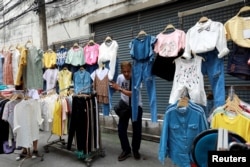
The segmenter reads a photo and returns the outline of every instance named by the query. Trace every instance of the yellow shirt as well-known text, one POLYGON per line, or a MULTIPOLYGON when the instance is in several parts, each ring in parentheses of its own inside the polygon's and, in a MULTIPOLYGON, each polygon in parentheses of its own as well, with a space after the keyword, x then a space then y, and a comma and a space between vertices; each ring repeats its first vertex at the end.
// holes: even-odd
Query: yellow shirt
POLYGON ((51 51, 49 52, 45 52, 43 56, 43 64, 45 68, 50 68, 57 63, 56 62, 57 57, 55 52, 51 51))
POLYGON ((53 134, 61 136, 62 134, 62 109, 61 100, 56 100, 54 109, 53 113, 53 117, 52 132, 53 134))
POLYGON ((27 64, 27 49, 24 47, 21 46, 16 49, 18 49, 20 53, 20 57, 18 65, 18 70, 16 80, 14 81, 15 85, 21 85, 22 83, 22 79, 21 79, 23 75, 24 68, 27 64))
POLYGON ((231 40, 236 44, 242 47, 250 48, 250 19, 248 18, 240 17, 237 15, 227 21, 224 25, 227 40, 231 40))
POLYGON ((235 116, 229 117, 231 116, 227 116, 225 112, 223 113, 218 113, 213 116, 211 124, 211 128, 217 129, 218 128, 223 128, 235 133, 239 135, 244 138, 247 142, 250 142, 250 119, 249 119, 244 116, 240 114, 238 114, 235 116))

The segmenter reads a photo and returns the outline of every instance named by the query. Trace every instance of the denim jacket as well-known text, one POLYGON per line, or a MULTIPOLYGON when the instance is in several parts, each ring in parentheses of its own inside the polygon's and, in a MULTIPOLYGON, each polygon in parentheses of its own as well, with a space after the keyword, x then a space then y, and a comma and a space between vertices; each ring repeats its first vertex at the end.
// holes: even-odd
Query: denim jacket
POLYGON ((205 115, 204 111, 202 112, 195 109, 199 109, 190 105, 183 108, 178 108, 177 103, 166 109, 168 110, 165 113, 163 125, 160 140, 159 147, 158 158, 163 165, 167 156, 176 164, 181 167, 190 167, 190 163, 192 162, 191 151, 192 142, 197 135, 208 128, 208 126, 205 115))

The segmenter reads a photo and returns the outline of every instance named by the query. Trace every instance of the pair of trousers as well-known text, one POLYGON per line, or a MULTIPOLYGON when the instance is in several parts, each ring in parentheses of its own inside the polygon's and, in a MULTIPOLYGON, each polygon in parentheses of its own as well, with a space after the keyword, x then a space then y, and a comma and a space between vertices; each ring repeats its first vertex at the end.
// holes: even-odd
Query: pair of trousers
POLYGON ((222 58, 218 58, 218 52, 216 48, 215 50, 204 53, 202 53, 198 54, 198 55, 203 57, 205 61, 202 62, 202 72, 204 76, 207 75, 212 89, 214 100, 214 107, 218 107, 224 105, 225 103, 225 85, 224 66, 224 59, 222 58))
POLYGON ((146 88, 148 95, 149 99, 149 103, 151 114, 151 118, 152 122, 157 122, 157 104, 156 99, 155 76, 151 73, 152 71, 153 61, 149 61, 143 62, 134 60, 136 61, 133 62, 132 71, 132 88, 131 86, 132 94, 131 100, 132 112, 132 121, 136 121, 137 120, 138 110, 137 108, 139 104, 139 94, 141 86, 141 82, 144 81, 145 86, 146 84, 146 88))
MULTIPOLYGON (((143 111, 141 107, 139 105, 138 108, 138 115, 137 120, 132 122, 132 129, 133 131, 131 147, 132 145, 132 151, 135 152, 139 151, 141 142, 142 124, 142 115, 143 111)), ((131 152, 131 149, 127 134, 128 125, 130 117, 125 118, 127 117, 124 118, 119 118, 118 129, 118 133, 121 145, 122 150, 125 152, 131 152)))
POLYGON ((87 139, 88 133, 88 121, 89 123, 88 116, 89 112, 87 106, 87 102, 84 97, 80 97, 74 96, 72 100, 72 112, 71 116, 70 123, 68 138, 67 149, 70 150, 71 150, 73 140, 74 136, 76 136, 77 146, 77 150, 82 151, 85 153, 87 152, 87 148, 88 146, 86 145, 88 138, 87 139))

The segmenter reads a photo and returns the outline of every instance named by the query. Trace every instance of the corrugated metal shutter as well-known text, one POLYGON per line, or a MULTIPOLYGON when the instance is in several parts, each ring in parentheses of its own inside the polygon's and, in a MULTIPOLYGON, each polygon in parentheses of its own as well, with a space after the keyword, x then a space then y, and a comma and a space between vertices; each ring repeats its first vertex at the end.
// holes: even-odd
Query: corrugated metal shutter
MULTIPOLYGON (((202 1, 192 0, 187 1, 180 1, 144 11, 140 11, 135 13, 105 21, 98 23, 92 25, 92 32, 95 32, 95 41, 101 44, 106 35, 112 35, 119 45, 119 49, 118 53, 120 61, 125 60, 131 60, 129 53, 128 43, 134 38, 141 28, 147 32, 147 33, 155 36, 165 28, 168 23, 171 23, 177 28, 184 30, 185 32, 197 22, 202 15, 202 14, 196 14, 184 17, 180 20, 177 15, 178 12, 192 9, 221 1, 216 0, 202 1)), ((164 113, 165 109, 168 104, 168 100, 169 96, 172 86, 172 82, 167 81, 160 78, 156 77, 156 85, 157 97, 158 113, 164 113)), ((235 15, 238 11, 244 4, 239 4, 237 5, 233 5, 219 9, 204 12, 203 15, 205 15, 215 21, 219 21, 223 23, 235 15)), ((226 84, 230 86, 231 85, 246 85, 250 82, 240 80, 234 77, 226 75, 226 84)), ((147 93, 145 89, 143 89, 142 94, 144 106, 144 111, 149 113, 148 98, 147 93)), ((246 101, 249 101, 249 93, 246 94, 241 97, 246 101)), ((115 94, 113 103, 115 104, 119 98, 119 94, 115 94)), ((207 79, 205 79, 205 84, 209 85, 207 79)), ((227 58, 225 58, 225 66, 226 68, 227 58)))

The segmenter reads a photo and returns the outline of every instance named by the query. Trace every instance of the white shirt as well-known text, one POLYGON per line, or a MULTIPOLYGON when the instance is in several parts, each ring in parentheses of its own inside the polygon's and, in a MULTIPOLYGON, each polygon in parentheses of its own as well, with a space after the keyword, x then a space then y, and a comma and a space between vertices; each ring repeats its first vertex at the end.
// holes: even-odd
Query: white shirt
POLYGON ((39 138, 39 125, 44 121, 41 117, 41 107, 38 101, 34 99, 29 99, 27 100, 23 100, 17 104, 16 105, 14 109, 14 127, 13 132, 17 134, 16 142, 16 146, 20 146, 22 147, 29 148, 33 146, 33 141, 38 140, 39 138))
MULTIPOLYGON (((126 80, 123 74, 119 74, 117 80, 117 82, 116 83, 123 89, 129 90, 130 80, 126 80)), ((126 103, 129 105, 129 96, 126 95, 121 92, 121 99, 126 103)), ((142 106, 141 91, 139 93, 139 106, 142 106)), ((140 89, 142 86, 141 84, 140 89)))
POLYGON ((210 18, 207 22, 203 23, 201 23, 197 22, 195 26, 191 27, 188 31, 186 35, 186 44, 185 51, 183 55, 183 57, 187 58, 191 58, 191 51, 194 53, 198 54, 199 53, 203 53, 214 50, 216 47, 219 53, 217 58, 221 58, 223 57, 229 53, 229 49, 227 47, 227 43, 223 24, 219 22, 212 21, 210 18))

